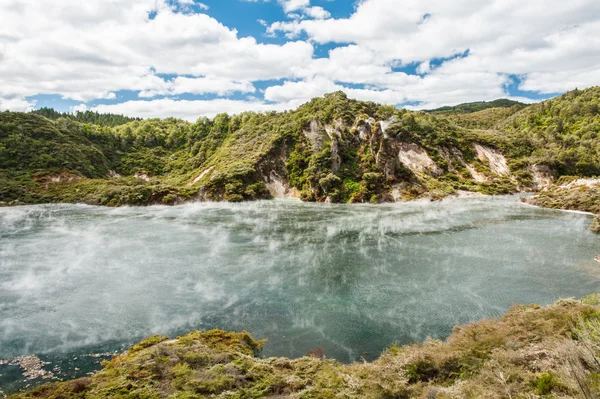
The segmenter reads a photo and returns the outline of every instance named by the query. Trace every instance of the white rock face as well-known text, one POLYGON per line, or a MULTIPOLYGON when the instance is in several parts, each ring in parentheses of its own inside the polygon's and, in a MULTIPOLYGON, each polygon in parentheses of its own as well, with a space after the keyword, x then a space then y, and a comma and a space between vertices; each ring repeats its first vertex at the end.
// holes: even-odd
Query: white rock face
POLYGON ((534 165, 531 169, 534 181, 535 187, 539 189, 550 186, 554 180, 554 176, 551 170, 548 166, 544 165, 534 165))
POLYGON ((331 168, 333 173, 337 173, 341 164, 341 157, 339 154, 339 143, 338 141, 341 137, 341 131, 340 131, 343 127, 343 122, 339 120, 335 120, 333 125, 326 125, 325 130, 331 141, 331 148, 332 164, 331 168))
POLYGON ((456 172, 456 168, 452 166, 453 161, 460 163, 464 168, 468 170, 474 180, 478 183, 482 183, 488 180, 486 176, 476 171, 476 169, 471 165, 466 163, 461 153, 458 149, 454 148, 447 149, 445 148, 439 148, 440 155, 445 159, 449 166, 449 172, 456 172))
POLYGON ((421 173, 428 172, 434 175, 438 175, 442 173, 440 169, 428 155, 424 149, 413 143, 399 143, 400 149, 398 157, 401 162, 412 171, 416 173, 421 173))
POLYGON ((272 197, 277 198, 299 198, 300 194, 296 188, 288 186, 290 185, 282 179, 273 171, 269 175, 265 180, 265 185, 272 197))
POLYGON ((135 178, 140 179, 146 181, 150 181, 150 179, 148 175, 144 173, 135 173, 134 176, 135 178))
POLYGON ((197 183, 198 182, 210 172, 211 172, 214 167, 215 166, 211 166, 203 171, 195 178, 189 183, 189 186, 191 186, 197 183))
POLYGON ((359 137, 359 138, 361 141, 365 141, 369 138, 370 130, 368 127, 368 125, 362 125, 358 127, 359 137))
POLYGON ((312 152, 317 152, 321 151, 323 145, 325 133, 323 129, 317 120, 312 120, 308 130, 304 130, 303 133, 309 140, 311 145, 312 152))
POLYGON ((393 118, 390 118, 390 119, 383 121, 383 120, 379 122, 380 124, 381 130, 384 135, 385 135, 387 128, 393 123, 397 121, 393 118))
POLYGON ((587 179, 581 178, 570 182, 571 183, 561 185, 561 187, 567 188, 571 188, 581 186, 589 188, 594 188, 592 187, 600 186, 600 179, 596 178, 589 178, 587 179))
POLYGON ((465 164, 465 168, 469 171, 472 176, 473 180, 474 180, 478 183, 482 183, 488 180, 486 176, 476 171, 474 167, 471 165, 465 164))
POLYGON ((487 162, 491 171, 496 174, 501 176, 505 176, 510 175, 510 171, 507 165, 506 158, 498 151, 492 148, 480 145, 475 143, 473 147, 477 153, 478 158, 483 162, 487 162))
POLYGON ((340 167, 342 162, 341 157, 339 153, 339 144, 337 139, 333 139, 331 142, 331 150, 332 164, 331 168, 333 173, 337 173, 340 167))

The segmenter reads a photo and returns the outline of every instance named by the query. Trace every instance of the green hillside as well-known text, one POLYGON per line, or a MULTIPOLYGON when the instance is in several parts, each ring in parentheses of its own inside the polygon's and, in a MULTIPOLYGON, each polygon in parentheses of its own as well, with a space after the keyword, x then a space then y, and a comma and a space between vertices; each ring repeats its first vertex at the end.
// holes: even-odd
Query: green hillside
POLYGON ((55 111, 53 108, 44 107, 30 112, 32 113, 43 116, 54 121, 60 118, 66 118, 74 120, 78 122, 95 124, 107 126, 117 126, 135 120, 140 120, 140 118, 132 118, 121 115, 106 113, 108 114, 103 114, 93 111, 77 111, 74 113, 67 113, 55 111))
POLYGON ((426 111, 426 112, 437 113, 471 113, 480 111, 491 108, 510 108, 516 106, 523 108, 528 105, 517 101, 506 99, 496 99, 498 100, 466 103, 461 104, 454 106, 446 106, 426 111))
POLYGON ((115 126, 79 122, 67 116, 52 120, 33 113, 0 112, 0 201, 8 203, 78 202, 116 206, 126 204, 175 203, 188 200, 217 200, 240 201, 293 195, 307 201, 332 202, 382 202, 426 198, 437 199, 463 191, 497 194, 539 189, 551 179, 566 175, 593 176, 600 174, 599 111, 600 87, 575 92, 525 108, 518 103, 506 108, 488 108, 477 112, 458 114, 415 112, 349 99, 341 91, 317 98, 289 112, 221 114, 212 119, 202 118, 193 123, 175 119, 134 120, 115 126))

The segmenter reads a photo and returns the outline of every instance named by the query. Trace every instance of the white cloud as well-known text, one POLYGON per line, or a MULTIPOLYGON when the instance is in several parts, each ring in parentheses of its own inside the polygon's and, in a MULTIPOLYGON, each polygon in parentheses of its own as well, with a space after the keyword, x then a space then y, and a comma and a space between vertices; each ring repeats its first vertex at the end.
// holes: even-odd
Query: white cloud
POLYGON ((7 110, 24 112, 31 111, 35 106, 35 101, 29 101, 17 98, 4 98, 0 97, 0 111, 7 110))
MULTIPOLYGON (((206 9, 205 4, 191 0, 165 0, 64 0, 53 2, 52 7, 38 0, 0 0, 0 109, 28 110, 36 105, 26 98, 40 94, 55 94, 84 103, 96 99, 114 99, 119 90, 134 90, 145 100, 100 106, 95 109, 141 116, 178 116, 193 120, 200 116, 226 111, 286 109, 329 91, 342 90, 352 97, 392 104, 420 102, 419 108, 506 97, 511 74, 521 77, 520 89, 550 94, 600 83, 600 3, 596 0, 573 0, 566 2, 555 0, 454 0, 361 0, 348 18, 333 19, 327 10, 306 0, 280 0, 270 2, 282 7, 288 19, 271 24, 259 19, 269 35, 283 35, 291 39, 282 44, 265 44, 250 36, 241 38, 234 27, 227 27, 209 15, 190 11, 206 9), (228 96, 234 93, 257 93, 256 81, 284 80, 265 89, 264 98, 241 101, 222 99, 207 101, 150 100, 157 95, 172 97, 186 93, 228 96), (314 45, 332 42, 338 45, 324 57, 314 58, 314 45)), ((240 0, 251 2, 268 2, 264 0, 240 0)))
POLYGON ((369 64, 372 69, 390 66, 399 61, 403 64, 420 63, 419 73, 430 73, 425 67, 430 60, 451 57, 469 50, 469 56, 446 62, 440 68, 440 73, 450 76, 456 73, 488 73, 525 75, 523 88, 533 88, 542 92, 553 92, 557 86, 549 81, 547 86, 535 76, 540 73, 560 74, 566 80, 562 90, 579 83, 590 85, 592 78, 600 68, 600 2, 593 0, 575 0, 568 2, 540 0, 496 0, 485 2, 473 0, 459 0, 451 2, 440 0, 405 1, 400 4, 395 0, 363 0, 349 18, 276 22, 267 29, 270 34, 281 32, 292 38, 303 32, 317 43, 353 43, 376 59, 369 64), (536 79, 536 83, 528 83, 528 79, 536 79))
POLYGON ((304 13, 309 17, 317 19, 323 19, 330 18, 331 14, 326 10, 322 7, 318 6, 311 6, 313 7, 308 7, 304 9, 304 13))
POLYGON ((288 18, 298 21, 305 18, 324 19, 330 18, 331 14, 321 6, 311 6, 310 0, 278 0, 278 2, 282 7, 288 18))
POLYGON ((525 81, 521 86, 522 90, 535 91, 543 93, 559 93, 578 88, 584 88, 600 84, 600 68, 593 68, 588 70, 548 72, 540 72, 530 73, 525 81))
POLYGON ((160 99, 145 101, 141 100, 129 101, 123 103, 107 105, 100 105, 91 109, 103 113, 112 113, 123 114, 134 117, 149 118, 157 117, 161 118, 172 117, 176 117, 190 121, 194 121, 201 116, 213 117, 220 113, 226 112, 232 114, 240 113, 246 111, 264 112, 273 110, 280 111, 296 107, 298 103, 289 103, 269 104, 259 101, 248 101, 224 99, 208 100, 185 100, 160 99))
POLYGON ((301 10, 309 6, 310 4, 310 0, 278 0, 278 1, 281 5, 286 13, 288 13, 301 10))
POLYGON ((235 92, 248 93, 253 92, 256 90, 252 83, 248 81, 235 81, 227 79, 210 77, 203 77, 191 78, 180 76, 168 81, 164 80, 160 83, 151 88, 145 89, 139 92, 139 97, 150 98, 159 95, 199 94, 216 94, 222 96, 228 95, 235 92))
POLYGON ((194 0, 176 0, 179 4, 191 6, 194 5, 198 6, 200 9, 204 10, 208 10, 209 8, 209 6, 203 3, 197 2, 194 0))
POLYGON ((254 87, 249 81, 232 81, 227 79, 209 78, 196 78, 178 77, 173 80, 170 92, 172 94, 195 93, 195 94, 206 93, 215 93, 220 95, 224 95, 236 92, 248 93, 256 91, 254 87))
MULTIPOLYGON (((36 0, 3 0, 0 4, 0 98, 21 98, 40 94, 58 94, 66 98, 84 101, 114 98, 114 92, 121 90, 140 90, 144 94, 165 92, 170 84, 156 74, 171 74, 201 77, 208 76, 219 81, 243 82, 266 79, 276 79, 288 77, 292 67, 310 62, 313 52, 312 44, 301 41, 288 42, 282 45, 260 44, 252 37, 238 37, 237 31, 228 28, 206 14, 176 13, 165 0, 88 0, 84 2, 66 0, 53 3, 52 7, 36 0), (149 12, 157 12, 153 19, 149 18, 149 12)), ((222 90, 209 89, 212 92, 228 92, 237 88, 222 90)))
POLYGON ((70 108, 70 112, 73 113, 80 112, 84 112, 88 110, 88 108, 86 104, 77 104, 79 105, 71 106, 70 108))
POLYGON ((294 101, 303 102, 330 92, 341 90, 350 97, 366 101, 373 101, 385 104, 394 105, 415 101, 422 103, 414 108, 423 109, 434 108, 443 105, 451 105, 478 100, 491 100, 503 97, 509 97, 504 90, 504 85, 509 82, 506 76, 493 73, 465 73, 450 75, 429 74, 423 77, 391 73, 388 83, 384 78, 380 79, 380 84, 363 89, 358 89, 335 83, 333 80, 321 76, 317 76, 298 81, 286 81, 282 85, 272 86, 265 90, 265 100, 277 102, 290 102, 294 101))
POLYGON ((425 61, 421 63, 420 63, 416 70, 417 73, 421 75, 429 73, 431 70, 431 66, 430 61, 425 61))

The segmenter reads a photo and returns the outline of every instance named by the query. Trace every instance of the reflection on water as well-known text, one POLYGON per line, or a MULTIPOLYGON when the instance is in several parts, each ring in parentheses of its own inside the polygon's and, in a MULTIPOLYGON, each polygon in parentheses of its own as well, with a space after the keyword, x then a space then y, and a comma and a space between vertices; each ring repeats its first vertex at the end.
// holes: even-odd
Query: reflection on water
MULTIPOLYGON (((192 204, 176 207, 121 208, 115 209, 77 205, 49 205, 0 209, 0 359, 35 353, 40 356, 72 358, 74 353, 113 351, 153 333, 176 335, 195 329, 219 328, 250 331, 258 338, 269 337, 264 354, 299 357, 311 349, 322 347, 327 355, 346 362, 363 357, 371 359, 392 342, 405 343, 446 336, 454 325, 501 314, 514 302, 546 304, 560 297, 579 296, 600 290, 600 280, 588 272, 600 250, 600 239, 588 231, 590 216, 535 208, 518 203, 513 196, 388 205, 317 205, 286 200, 238 204, 192 204)), ((16 379, 7 372, 0 376, 0 389, 16 379)))

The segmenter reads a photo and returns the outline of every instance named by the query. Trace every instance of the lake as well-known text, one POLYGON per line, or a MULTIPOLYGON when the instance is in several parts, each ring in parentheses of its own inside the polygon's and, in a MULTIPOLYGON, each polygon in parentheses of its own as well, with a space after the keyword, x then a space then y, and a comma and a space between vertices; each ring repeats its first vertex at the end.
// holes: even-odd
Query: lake
POLYGON ((520 203, 515 195, 380 205, 328 205, 279 200, 237 204, 197 203, 173 207, 106 208, 81 205, 49 205, 0 208, 0 360, 0 391, 9 392, 37 381, 25 381, 13 357, 36 354, 56 379, 78 376, 97 369, 100 360, 148 335, 161 334, 176 336, 197 329, 249 330, 255 338, 268 338, 263 355, 297 357, 321 347, 327 356, 345 362, 376 358, 382 350, 395 342, 402 344, 447 336, 454 325, 501 315, 514 303, 548 304, 561 297, 579 297, 600 290, 600 267, 593 258, 600 253, 600 237, 588 231, 592 216, 533 207, 520 203))

